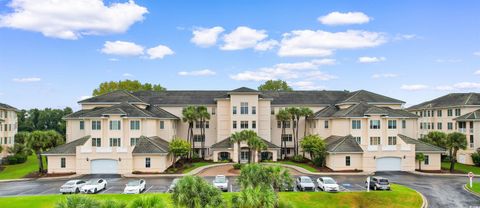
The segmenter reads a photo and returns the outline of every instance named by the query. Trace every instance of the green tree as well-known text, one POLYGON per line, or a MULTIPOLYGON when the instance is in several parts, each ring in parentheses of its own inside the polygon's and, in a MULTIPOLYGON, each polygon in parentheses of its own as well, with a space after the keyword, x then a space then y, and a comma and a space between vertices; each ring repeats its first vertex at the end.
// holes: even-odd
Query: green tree
POLYGON ((55 205, 56 208, 100 208, 101 203, 97 200, 87 196, 75 195, 73 196, 68 196, 66 197, 55 205))
POLYGON ((447 144, 447 134, 443 132, 437 131, 431 131, 433 132, 429 132, 427 135, 420 139, 422 141, 442 148, 447 149, 446 142, 447 144))
POLYGON ((304 138, 307 134, 307 118, 314 115, 314 113, 310 108, 306 107, 301 107, 300 109, 300 113, 301 117, 304 117, 305 118, 304 129, 304 138))
POLYGON ((175 187, 171 196, 173 203, 175 207, 190 208, 211 208, 224 207, 222 194, 220 190, 209 183, 202 178, 197 176, 186 176, 179 180, 175 187))
POLYGON ((22 110, 17 113, 18 121, 18 128, 19 132, 25 131, 29 132, 37 130, 54 130, 65 136, 66 132, 66 123, 63 117, 73 112, 71 108, 68 107, 63 109, 53 109, 47 108, 39 110, 39 109, 22 110))
POLYGON ((202 155, 202 159, 205 159, 205 151, 206 129, 206 123, 209 119, 210 121, 210 114, 205 106, 197 106, 196 108, 198 121, 200 122, 201 132, 202 141, 201 143, 202 155))
POLYGON ((230 137, 230 141, 232 144, 236 143, 238 148, 238 164, 240 164, 241 156, 240 146, 241 142, 246 141, 245 137, 243 136, 245 135, 240 132, 234 132, 230 137))
POLYGON ((25 144, 26 141, 30 133, 28 132, 18 132, 15 136, 14 138, 15 144, 25 144))
POLYGON ((288 86, 287 82, 280 80, 268 80, 263 84, 258 87, 258 90, 261 91, 292 91, 292 87, 288 86))
POLYGON ((0 153, 4 152, 3 151, 3 147, 4 146, 0 145, 0 153))
POLYGON ((195 106, 188 106, 182 110, 182 121, 189 124, 188 125, 187 140, 192 146, 192 149, 190 153, 190 156, 192 156, 193 151, 195 147, 195 143, 193 140, 193 131, 194 123, 197 122, 198 118, 198 116, 197 111, 195 106))
POLYGON ((284 109, 281 109, 276 115, 276 120, 280 122, 281 124, 281 133, 280 137, 281 145, 281 159, 285 159, 286 153, 286 141, 284 138, 284 137, 286 133, 286 122, 288 122, 289 121, 291 117, 288 111, 284 109))
MULTIPOLYGON (((267 149, 267 145, 265 143, 260 137, 256 136, 252 137, 247 140, 247 145, 249 146, 250 152, 251 153, 250 156, 249 163, 251 160, 255 161, 257 160, 256 156, 258 156, 258 153, 262 151, 267 149)), ((255 135, 257 134, 254 131, 255 135)))
POLYGON ((447 135, 447 140, 446 145, 449 150, 451 162, 450 163, 450 172, 454 172, 454 168, 456 161, 457 151, 461 149, 464 150, 467 148, 467 142, 466 135, 458 132, 454 132, 447 135))
POLYGON ((173 157, 173 166, 176 167, 176 162, 178 157, 183 157, 187 156, 190 149, 190 144, 186 141, 182 139, 178 138, 176 138, 172 140, 169 145, 169 152, 173 157))
POLYGON ((294 142, 294 155, 297 156, 298 154, 299 140, 298 136, 299 130, 298 126, 301 115, 301 112, 299 108, 297 107, 291 107, 286 109, 291 117, 290 118, 292 122, 292 134, 294 142))
POLYGON ((425 161, 426 158, 424 154, 422 153, 417 153, 416 156, 417 157, 415 157, 419 164, 419 170, 421 170, 421 164, 424 160, 425 161))
POLYGON ((110 92, 118 90, 137 91, 165 91, 166 89, 159 84, 141 83, 137 80, 127 80, 129 79, 122 81, 116 81, 104 82, 100 84, 98 88, 94 89, 92 95, 95 96, 101 95, 110 92))
POLYGON ((273 208, 277 207, 278 203, 278 197, 270 187, 250 187, 243 189, 240 193, 233 196, 232 199, 232 203, 234 208, 273 208))
POLYGON ((166 207, 166 205, 163 200, 159 196, 155 195, 152 195, 148 196, 137 197, 129 204, 129 208, 162 208, 166 207))
POLYGON ((39 165, 39 173, 42 173, 44 169, 42 160, 42 156, 41 154, 45 147, 48 142, 48 138, 46 133, 42 131, 37 131, 39 130, 32 132, 28 138, 27 142, 27 146, 34 151, 37 156, 38 161, 39 165))
MULTIPOLYGON (((326 145, 323 139, 317 135, 309 135, 305 137, 301 141, 300 145, 304 152, 308 152, 311 160, 314 161, 318 158, 325 158, 326 152, 326 145)), ((322 167, 325 161, 321 161, 322 167)))
POLYGON ((244 189, 251 187, 257 187, 262 186, 269 187, 273 187, 273 189, 277 191, 282 189, 285 184, 289 184, 293 183, 292 178, 288 170, 282 167, 278 166, 265 166, 258 164, 249 164, 243 167, 237 180, 238 184, 244 189))

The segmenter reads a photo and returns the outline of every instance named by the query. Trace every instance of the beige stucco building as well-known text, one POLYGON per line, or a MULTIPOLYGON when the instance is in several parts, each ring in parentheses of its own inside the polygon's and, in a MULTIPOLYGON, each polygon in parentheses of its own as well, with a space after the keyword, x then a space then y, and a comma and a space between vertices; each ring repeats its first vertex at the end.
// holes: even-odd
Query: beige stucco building
POLYGON ((440 170, 440 154, 445 150, 425 144, 414 139, 418 134, 417 116, 402 109, 405 102, 363 90, 353 92, 343 91, 315 91, 261 92, 244 87, 229 91, 169 91, 161 92, 141 91, 137 92, 117 91, 80 101, 81 110, 65 117, 67 124, 67 143, 45 153, 49 159, 48 171, 52 173, 73 172, 80 174, 99 173, 114 173, 125 174, 135 172, 161 173, 173 163, 172 157, 168 153, 168 144, 174 137, 187 138, 188 124, 181 121, 183 108, 190 106, 206 106, 211 116, 206 125, 205 139, 201 137, 199 125, 195 125, 194 129, 195 152, 214 161, 228 160, 245 162, 249 160, 250 155, 244 143, 239 146, 230 142, 231 133, 249 129, 257 132, 269 148, 254 154, 253 160, 278 160, 284 152, 288 156, 293 156, 292 126, 298 126, 300 139, 305 134, 317 134, 326 140, 328 153, 327 166, 336 171, 358 170, 369 171, 395 170, 413 171, 416 165, 415 154, 422 151, 429 157, 421 169, 440 170), (301 118, 298 124, 287 122, 285 135, 282 135, 281 123, 275 119, 279 110, 288 107, 307 107, 314 111, 314 115, 307 118, 301 118), (286 147, 281 148, 282 137, 286 142, 286 147), (205 140, 204 149, 201 142, 205 140))
POLYGON ((10 148, 14 146, 14 139, 16 132, 17 134, 18 124, 17 109, 11 106, 6 104, 0 103, 0 144, 3 148, 3 151, 0 152, 0 159, 8 155, 8 148, 10 148))
POLYGON ((480 93, 452 93, 408 108, 409 111, 419 116, 418 125, 418 137, 421 138, 432 131, 439 131, 447 133, 458 132, 465 134, 467 138, 467 150, 459 150, 457 154, 457 161, 466 164, 473 164, 471 156, 472 153, 478 151, 480 147, 480 130, 480 93))

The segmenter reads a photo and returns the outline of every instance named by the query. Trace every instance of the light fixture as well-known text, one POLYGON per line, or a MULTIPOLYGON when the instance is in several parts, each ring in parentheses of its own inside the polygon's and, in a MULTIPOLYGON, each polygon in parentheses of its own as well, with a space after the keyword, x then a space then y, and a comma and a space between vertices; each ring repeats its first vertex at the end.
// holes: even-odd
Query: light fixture
POLYGON ((376 157, 376 156, 374 156, 373 158, 375 161, 376 157))
POLYGON ((86 161, 89 161, 89 158, 87 156, 86 161))
POLYGON ((403 159, 406 159, 406 155, 404 155, 403 159))
POLYGON ((121 162, 121 158, 118 158, 119 162, 121 162))

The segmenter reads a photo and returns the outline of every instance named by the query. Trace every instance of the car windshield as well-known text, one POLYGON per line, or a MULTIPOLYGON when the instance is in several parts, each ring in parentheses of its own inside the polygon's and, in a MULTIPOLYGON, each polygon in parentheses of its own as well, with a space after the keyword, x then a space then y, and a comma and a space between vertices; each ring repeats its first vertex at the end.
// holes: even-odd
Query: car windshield
POLYGON ((226 182, 226 178, 224 177, 216 177, 214 181, 214 182, 219 183, 225 183, 226 182))
POLYGON ((328 178, 324 178, 324 180, 323 178, 324 184, 336 184, 336 182, 332 179, 328 178))
POLYGON ((312 182, 310 178, 304 177, 305 178, 301 178, 301 182, 304 183, 311 183, 312 182))
POLYGON ((86 182, 86 185, 92 185, 97 184, 97 180, 90 180, 86 182))
POLYGON ((138 186, 140 183, 140 181, 136 180, 134 181, 129 181, 127 184, 127 186, 138 186))
POLYGON ((74 185, 75 183, 75 181, 69 181, 64 185, 74 185))
POLYGON ((389 184, 388 180, 386 179, 379 179, 379 184, 380 184, 384 185, 389 184))

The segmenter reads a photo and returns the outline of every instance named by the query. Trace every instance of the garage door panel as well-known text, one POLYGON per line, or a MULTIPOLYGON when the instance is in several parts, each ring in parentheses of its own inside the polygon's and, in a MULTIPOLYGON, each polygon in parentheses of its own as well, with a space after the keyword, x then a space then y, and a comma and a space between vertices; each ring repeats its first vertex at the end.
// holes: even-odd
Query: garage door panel
POLYGON ((118 161, 114 160, 102 159, 98 160, 92 160, 91 163, 91 174, 117 174, 118 172, 118 161))
POLYGON ((402 159, 398 157, 385 157, 383 158, 378 158, 376 161, 376 170, 379 171, 401 171, 401 167, 402 159))

